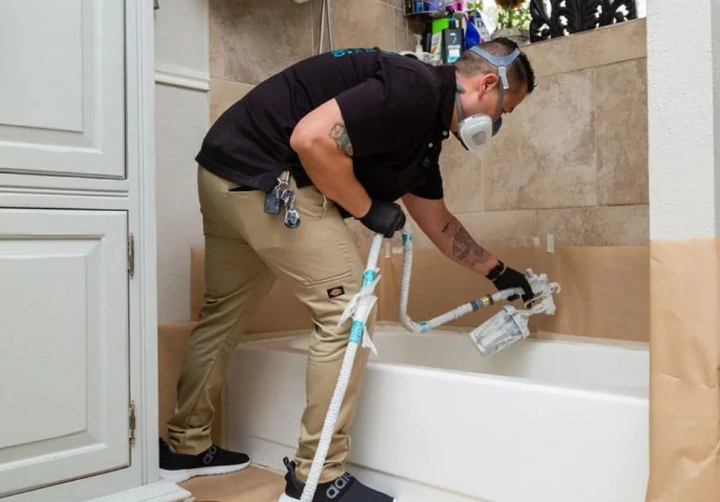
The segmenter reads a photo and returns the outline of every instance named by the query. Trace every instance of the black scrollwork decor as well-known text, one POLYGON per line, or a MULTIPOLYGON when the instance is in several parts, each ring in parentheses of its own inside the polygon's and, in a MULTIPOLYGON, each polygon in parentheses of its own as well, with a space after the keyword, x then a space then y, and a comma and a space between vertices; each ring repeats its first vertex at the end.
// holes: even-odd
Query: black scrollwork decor
POLYGON ((637 18, 635 0, 530 0, 531 21, 530 26, 530 38, 532 42, 559 37, 614 24, 637 18))

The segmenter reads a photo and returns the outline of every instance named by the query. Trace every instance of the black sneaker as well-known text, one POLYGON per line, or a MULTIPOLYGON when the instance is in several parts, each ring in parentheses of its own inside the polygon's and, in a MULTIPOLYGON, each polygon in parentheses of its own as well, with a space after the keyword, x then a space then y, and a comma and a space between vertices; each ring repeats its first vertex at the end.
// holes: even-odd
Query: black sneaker
POLYGON ((197 455, 181 454, 172 451, 166 441, 160 438, 160 448, 159 453, 161 478, 176 483, 180 483, 195 476, 225 474, 242 470, 250 466, 250 459, 246 454, 229 451, 213 444, 205 451, 197 455))
MULTIPOLYGON (((318 484, 312 502, 394 502, 395 498, 367 487, 350 474, 346 473, 332 481, 318 484)), ((286 486, 284 493, 279 497, 279 502, 297 502, 301 499, 304 483, 300 482, 295 475, 295 463, 284 457, 284 462, 288 472, 285 476, 286 486)))

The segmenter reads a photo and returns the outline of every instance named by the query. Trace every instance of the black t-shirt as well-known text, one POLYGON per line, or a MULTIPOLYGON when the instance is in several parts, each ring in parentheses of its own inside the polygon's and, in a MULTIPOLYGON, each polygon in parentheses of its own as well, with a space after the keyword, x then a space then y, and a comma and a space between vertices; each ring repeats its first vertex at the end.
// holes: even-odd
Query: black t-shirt
POLYGON ((300 188, 311 184, 289 142, 293 129, 302 117, 333 97, 337 100, 353 150, 353 173, 373 199, 394 201, 408 193, 436 200, 443 197, 443 184, 438 161, 443 140, 448 138, 453 109, 456 84, 454 66, 430 66, 416 59, 374 49, 343 49, 311 57, 295 64, 261 83, 218 118, 207 133, 196 159, 200 165, 229 181, 267 191, 272 187, 283 170, 289 170, 300 188))

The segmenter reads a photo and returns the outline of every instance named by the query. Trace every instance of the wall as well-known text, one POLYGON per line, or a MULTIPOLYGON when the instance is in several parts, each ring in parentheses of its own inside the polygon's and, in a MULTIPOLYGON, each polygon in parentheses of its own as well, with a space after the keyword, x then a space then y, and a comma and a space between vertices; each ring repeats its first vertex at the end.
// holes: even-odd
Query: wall
MULTIPOLYGON (((221 113, 258 83, 295 62, 318 53, 321 26, 322 0, 314 0, 298 5, 289 0, 249 0, 241 2, 230 0, 210 0, 210 93, 211 121, 215 120, 221 113)), ((367 0, 356 2, 331 0, 330 7, 334 47, 366 47, 377 46, 389 50, 413 50, 414 40, 402 11, 402 0, 367 0)), ((329 38, 326 24, 323 51, 329 50, 329 38)))
POLYGON ((202 228, 196 189, 196 164, 193 160, 208 126, 208 11, 207 0, 160 0, 160 9, 155 11, 156 83, 156 185, 158 228, 158 319, 160 323, 188 320, 190 313, 190 246, 202 244, 202 228))
POLYGON ((720 274, 720 41, 720 1, 696 3, 692 9, 678 2, 651 2, 648 11, 649 141, 649 172, 651 211, 651 274, 652 308, 650 398, 650 477, 645 502, 713 502, 720 499, 720 318, 718 314, 720 274), (692 25, 692 36, 688 37, 673 28, 692 25), (679 107, 678 97, 690 94, 694 97, 679 107))
POLYGON ((517 248, 531 248, 529 254, 519 255, 513 263, 519 268, 531 267, 560 282, 565 290, 557 297, 558 313, 554 318, 539 319, 536 329, 565 334, 646 341, 649 337, 648 205, 646 23, 644 19, 524 47, 535 68, 538 87, 504 122, 503 131, 488 152, 478 159, 469 155, 455 143, 446 141, 441 163, 447 186, 448 204, 479 242, 509 259, 517 248), (534 237, 540 239, 541 248, 535 247, 534 237))
POLYGON ((524 47, 535 69, 538 87, 512 114, 505 116, 503 128, 488 151, 480 157, 468 154, 453 137, 444 142, 441 160, 448 206, 480 242, 489 246, 532 246, 532 237, 553 234, 555 245, 607 246, 646 245, 648 241, 647 110, 645 39, 645 19, 524 47))
MULTIPOLYGON (((635 21, 524 47, 536 69, 538 88, 507 120, 490 150, 480 157, 467 153, 453 137, 444 142, 441 160, 448 206, 478 241, 514 267, 548 273, 551 279, 560 281, 566 291, 558 298, 558 317, 533 327, 538 331, 605 338, 648 340, 648 240, 647 115, 645 19, 635 21), (540 255, 537 241, 544 247, 551 238, 555 254, 540 255)), ((210 107, 212 120, 264 78, 302 58, 317 52, 321 0, 298 5, 283 0, 238 2, 210 0, 210 107), (272 36, 279 29, 284 37, 272 36)), ((446 311, 489 289, 485 279, 471 276, 437 252, 422 233, 416 230, 416 254, 412 292, 408 308, 413 318, 420 319, 446 311), (441 289, 429 283, 434 276, 445 282, 441 289)), ((371 0, 359 7, 357 2, 331 2, 336 46, 382 46, 396 50, 411 49, 415 21, 406 22, 398 3, 371 0)), ((391 297, 397 296, 401 256, 384 257, 381 264, 389 270, 382 292, 391 297)), ((370 233, 356 221, 347 221, 362 252, 368 248, 370 233)), ((252 326, 259 330, 288 329, 297 321, 274 319, 252 326)), ((396 320, 396 298, 381 299, 384 320, 396 320)), ((452 325, 475 325, 495 310, 470 315, 452 325)))
MULTIPOLYGON (((503 129, 489 150, 479 157, 466 152, 453 137, 444 142, 441 164, 445 185, 446 203, 477 241, 517 269, 531 268, 560 282, 565 290, 557 297, 558 313, 552 320, 545 318, 533 327, 539 331, 595 337, 647 341, 649 337, 648 202, 648 145, 646 43, 646 20, 640 20, 524 47, 535 68, 538 87, 513 113, 505 117, 503 129)), ((409 312, 417 320, 441 313, 467 301, 467 296, 490 290, 484 279, 468 275, 437 252, 419 229, 415 233, 415 260, 409 312)), ((349 222, 362 249, 369 245, 370 233, 356 222, 349 222)), ((453 324, 471 326, 487 317, 486 313, 470 315, 453 324)), ((398 282, 401 258, 395 255, 390 266, 398 282)), ((394 318, 396 306, 387 303, 386 312, 394 318)))

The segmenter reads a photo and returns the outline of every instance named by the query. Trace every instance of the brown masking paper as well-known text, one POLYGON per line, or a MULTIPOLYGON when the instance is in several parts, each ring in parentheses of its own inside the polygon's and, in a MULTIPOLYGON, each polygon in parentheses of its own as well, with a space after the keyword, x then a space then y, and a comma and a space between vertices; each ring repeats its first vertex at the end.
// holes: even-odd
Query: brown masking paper
MULTIPOLYGON (((531 267, 536 274, 546 273, 551 281, 560 283, 562 291, 555 296, 557 311, 554 316, 533 316, 530 320, 531 331, 566 335, 647 342, 649 338, 649 252, 648 246, 626 247, 567 247, 559 246, 551 253, 542 248, 499 248, 490 251, 510 266, 522 271, 531 267)), ((495 290, 492 284, 483 277, 452 261, 435 248, 414 249, 407 314, 416 322, 430 319, 495 290)), ((277 281, 270 294, 262 304, 247 333, 268 333, 278 331, 310 329, 312 325, 306 309, 281 283, 277 281)), ((397 322, 403 257, 402 253, 386 253, 384 248, 378 262, 381 278, 376 290, 378 313, 378 322, 397 322)), ((191 302, 192 319, 196 320, 203 302, 204 290, 203 268, 204 252, 200 247, 192 250, 191 302)), ((446 325, 450 326, 474 328, 495 314, 503 305, 482 308, 446 325)))
POLYGON ((194 498, 193 502, 277 502, 285 487, 285 479, 280 475, 262 468, 252 466, 242 471, 221 476, 198 476, 179 484, 185 489, 189 491, 194 498))
POLYGON ((649 275, 649 246, 568 247, 556 247, 552 253, 536 250, 532 267, 536 274, 546 273, 550 281, 558 282, 562 288, 560 293, 555 295, 556 315, 552 316, 541 315, 531 318, 533 326, 538 330, 551 333, 647 342, 649 338, 649 304, 650 300, 649 275))
MULTIPOLYGON (((550 281, 559 283, 562 289, 555 297, 557 310, 555 316, 541 315, 530 317, 530 327, 533 332, 541 331, 556 334, 648 342, 649 335, 649 247, 556 247, 552 253, 540 248, 516 248, 494 249, 490 251, 509 266, 521 271, 531 268, 537 275, 545 273, 550 281)), ((408 308, 408 314, 416 322, 430 319, 495 290, 494 286, 481 275, 470 272, 464 267, 451 261, 434 248, 414 249, 408 308)), ((403 254, 397 254, 382 263, 383 280, 387 279, 389 269, 393 278, 393 287, 390 295, 385 295, 390 289, 387 285, 382 291, 383 321, 398 322, 399 290, 402 273, 403 254)), ((447 324, 449 326, 476 327, 496 313, 502 305, 482 308, 447 324)))
POLYGON ((650 241, 651 310, 650 453, 650 477, 646 502, 720 502, 720 239, 683 241, 650 241))
MULTIPOLYGON (((177 382, 189 338, 196 323, 191 321, 182 323, 171 323, 159 325, 158 334, 158 365, 159 433, 161 437, 167 438, 167 422, 174 413, 177 396, 177 382)), ((216 411, 212 425, 211 437, 216 444, 222 444, 222 395, 214 403, 216 411)))

